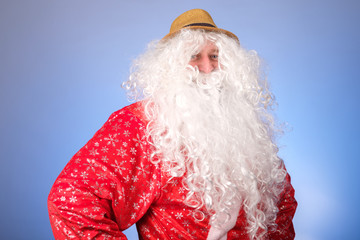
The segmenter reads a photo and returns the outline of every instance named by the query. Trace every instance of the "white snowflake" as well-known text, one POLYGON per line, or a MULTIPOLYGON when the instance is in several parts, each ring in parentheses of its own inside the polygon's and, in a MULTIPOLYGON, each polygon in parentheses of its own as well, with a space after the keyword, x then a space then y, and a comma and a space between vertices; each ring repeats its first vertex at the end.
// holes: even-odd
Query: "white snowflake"
POLYGON ((95 205, 92 209, 95 211, 99 211, 100 209, 100 207, 96 206, 95 205))
POLYGON ((139 194, 140 200, 139 202, 141 203, 145 202, 143 203, 149 203, 150 201, 149 197, 150 197, 151 194, 149 193, 144 193, 140 196, 139 194))
POLYGON ((131 123, 128 121, 123 124, 128 128, 129 126, 130 128, 131 123))
POLYGON ((139 180, 137 176, 132 176, 131 179, 133 182, 137 182, 139 180))
POLYGON ((107 163, 109 159, 108 158, 105 154, 101 159, 103 162, 107 163))
POLYGON ((95 167, 99 167, 98 166, 95 160, 93 159, 86 159, 87 163, 83 164, 87 166, 88 166, 86 170, 92 169, 95 173, 95 167))
POLYGON ((126 150, 121 147, 120 149, 116 149, 117 153, 117 155, 121 156, 123 158, 128 155, 126 152, 126 150))
POLYGON ((113 134, 109 134, 109 136, 103 139, 106 140, 108 145, 111 145, 115 147, 115 144, 120 140, 116 139, 117 134, 111 135, 113 134))
POLYGON ((175 214, 176 219, 181 219, 183 216, 184 215, 180 212, 179 212, 175 214))
POLYGON ((150 168, 149 167, 149 165, 144 166, 143 162, 141 162, 139 167, 138 165, 137 167, 135 168, 139 170, 138 176, 139 175, 141 175, 142 174, 145 179, 146 175, 146 174, 150 174, 150 171, 146 169, 150 168))
POLYGON ((141 149, 143 149, 144 140, 143 142, 144 137, 141 139, 139 135, 140 134, 135 135, 138 137, 136 138, 133 139, 133 140, 135 143, 136 148, 138 146, 140 146, 141 149))
POLYGON ((96 148, 92 148, 94 149, 89 150, 89 154, 95 156, 100 154, 98 153, 96 148))
POLYGON ((84 172, 81 172, 80 176, 84 179, 87 178, 88 174, 86 171, 82 171, 84 172))
POLYGON ((55 222, 54 226, 59 230, 60 225, 62 221, 57 219, 55 219, 55 222))
POLYGON ((113 171, 120 173, 118 174, 122 174, 122 170, 126 170, 126 168, 121 166, 125 163, 123 162, 118 163, 116 159, 115 161, 115 164, 112 164, 110 165, 116 169, 113 171))
POLYGON ((134 203, 133 206, 134 209, 137 210, 139 209, 139 204, 138 203, 134 203))
POLYGON ((130 133, 130 131, 129 130, 125 130, 123 134, 127 137, 129 137, 130 133))
POLYGON ((122 128, 120 126, 120 125, 116 123, 112 128, 113 130, 117 131, 122 128))
POLYGON ((131 148, 130 150, 131 154, 136 155, 137 150, 135 148, 131 148))
POLYGON ((182 223, 184 227, 189 227, 190 224, 188 220, 186 220, 182 223))
POLYGON ((101 149, 102 152, 107 153, 109 149, 109 148, 105 146, 104 145, 101 149))

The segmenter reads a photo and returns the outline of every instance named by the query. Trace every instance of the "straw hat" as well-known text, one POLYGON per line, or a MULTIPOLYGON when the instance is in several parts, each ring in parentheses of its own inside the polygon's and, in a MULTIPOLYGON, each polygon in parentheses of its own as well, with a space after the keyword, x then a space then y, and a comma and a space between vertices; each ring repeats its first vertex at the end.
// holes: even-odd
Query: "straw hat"
POLYGON ((237 40, 238 40, 237 36, 234 34, 226 30, 217 27, 214 22, 212 18, 208 12, 204 10, 200 9, 193 9, 188 11, 187 11, 182 14, 175 19, 171 25, 170 32, 162 39, 166 39, 173 36, 180 31, 180 30, 184 28, 193 29, 203 29, 208 31, 212 31, 224 33, 229 36, 237 40))

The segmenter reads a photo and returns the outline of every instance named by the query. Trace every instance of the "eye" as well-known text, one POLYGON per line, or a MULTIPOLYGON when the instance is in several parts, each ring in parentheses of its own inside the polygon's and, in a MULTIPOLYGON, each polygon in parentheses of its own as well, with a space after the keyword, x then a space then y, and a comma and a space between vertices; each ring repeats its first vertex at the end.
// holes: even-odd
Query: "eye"
POLYGON ((210 55, 210 58, 214 60, 217 60, 218 59, 218 55, 217 54, 214 54, 210 55))
POLYGON ((191 60, 194 60, 198 58, 199 56, 199 54, 195 54, 191 56, 191 60))

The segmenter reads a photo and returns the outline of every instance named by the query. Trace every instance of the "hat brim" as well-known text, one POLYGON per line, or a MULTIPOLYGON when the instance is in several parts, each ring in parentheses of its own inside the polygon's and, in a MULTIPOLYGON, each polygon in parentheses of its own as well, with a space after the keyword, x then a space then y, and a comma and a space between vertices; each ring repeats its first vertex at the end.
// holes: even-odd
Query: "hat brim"
POLYGON ((163 37, 163 40, 170 38, 174 36, 180 32, 181 30, 182 29, 203 29, 207 31, 209 31, 223 33, 232 38, 233 38, 239 42, 239 41, 238 37, 234 34, 226 30, 219 28, 210 27, 204 26, 188 26, 190 27, 186 27, 180 29, 180 30, 170 33, 163 37))

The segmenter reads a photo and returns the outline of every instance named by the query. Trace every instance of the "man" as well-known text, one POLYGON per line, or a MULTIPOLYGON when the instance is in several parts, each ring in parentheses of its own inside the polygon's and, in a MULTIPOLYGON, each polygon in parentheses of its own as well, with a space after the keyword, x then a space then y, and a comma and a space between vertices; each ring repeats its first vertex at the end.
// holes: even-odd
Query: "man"
POLYGON ((194 9, 181 14, 173 23, 169 33, 160 41, 150 44, 149 49, 135 61, 128 81, 124 83, 130 97, 137 102, 112 114, 109 119, 87 144, 73 157, 57 179, 50 193, 48 201, 51 225, 56 239, 127 239, 121 232, 136 222, 140 239, 294 239, 292 220, 297 204, 294 198, 294 191, 282 161, 277 155, 278 149, 273 139, 280 130, 276 128, 270 109, 273 103, 273 97, 260 70, 260 62, 256 52, 243 49, 234 33, 216 27, 210 15, 202 9, 194 9))

